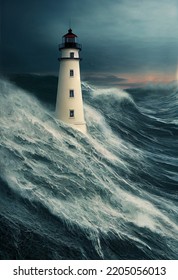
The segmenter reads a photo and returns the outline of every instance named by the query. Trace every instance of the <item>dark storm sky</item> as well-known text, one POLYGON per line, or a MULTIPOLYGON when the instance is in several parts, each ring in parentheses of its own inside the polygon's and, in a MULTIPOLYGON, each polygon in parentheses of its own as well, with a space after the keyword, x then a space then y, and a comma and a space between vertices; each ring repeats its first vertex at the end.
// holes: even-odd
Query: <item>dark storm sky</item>
POLYGON ((68 1, 54 0, 1 0, 1 72, 32 73, 57 73, 59 65, 57 59, 59 55, 57 46, 61 41, 62 35, 66 33, 68 29, 70 18, 73 31, 79 36, 80 42, 83 46, 82 55, 83 59, 81 67, 83 78, 90 80, 97 84, 104 84, 109 83, 113 85, 129 83, 141 83, 148 79, 148 81, 160 79, 174 80, 176 75, 178 60, 178 0, 72 0, 68 1))

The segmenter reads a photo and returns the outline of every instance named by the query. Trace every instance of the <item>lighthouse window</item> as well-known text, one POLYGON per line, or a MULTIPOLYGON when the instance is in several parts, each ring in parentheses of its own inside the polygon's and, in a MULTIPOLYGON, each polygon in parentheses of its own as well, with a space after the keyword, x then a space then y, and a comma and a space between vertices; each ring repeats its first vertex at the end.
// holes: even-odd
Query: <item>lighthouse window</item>
POLYGON ((69 93, 69 97, 74 97, 74 90, 70 90, 69 93))
POLYGON ((74 70, 70 70, 70 77, 73 77, 74 75, 74 70))
POLYGON ((75 42, 75 38, 66 38, 66 42, 72 43, 70 42, 75 42))
POLYGON ((70 52, 70 58, 74 58, 74 52, 70 52))
POLYGON ((73 118, 74 116, 74 110, 70 110, 69 113, 70 118, 73 118))

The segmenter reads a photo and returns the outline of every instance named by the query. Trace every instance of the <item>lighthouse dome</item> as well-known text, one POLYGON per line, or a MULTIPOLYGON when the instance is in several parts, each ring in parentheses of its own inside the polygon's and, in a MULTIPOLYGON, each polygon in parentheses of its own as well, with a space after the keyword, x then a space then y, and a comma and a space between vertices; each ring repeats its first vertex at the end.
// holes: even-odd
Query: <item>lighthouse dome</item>
POLYGON ((71 28, 67 31, 69 32, 62 37, 65 38, 75 38, 78 36, 76 34, 72 33, 72 29, 71 28))
POLYGON ((63 36, 62 39, 62 44, 59 45, 59 50, 66 48, 73 48, 81 50, 81 44, 78 44, 77 41, 78 36, 72 32, 72 31, 71 27, 68 31, 68 33, 63 36))

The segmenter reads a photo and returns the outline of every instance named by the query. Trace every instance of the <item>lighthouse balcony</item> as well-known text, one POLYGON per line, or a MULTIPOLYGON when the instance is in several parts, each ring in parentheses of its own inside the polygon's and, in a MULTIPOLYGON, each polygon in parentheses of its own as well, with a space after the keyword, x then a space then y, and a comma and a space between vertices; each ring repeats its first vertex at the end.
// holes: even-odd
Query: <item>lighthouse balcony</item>
POLYGON ((73 48, 81 50, 82 49, 82 45, 75 42, 64 42, 66 43, 59 44, 59 50, 66 48, 73 48))

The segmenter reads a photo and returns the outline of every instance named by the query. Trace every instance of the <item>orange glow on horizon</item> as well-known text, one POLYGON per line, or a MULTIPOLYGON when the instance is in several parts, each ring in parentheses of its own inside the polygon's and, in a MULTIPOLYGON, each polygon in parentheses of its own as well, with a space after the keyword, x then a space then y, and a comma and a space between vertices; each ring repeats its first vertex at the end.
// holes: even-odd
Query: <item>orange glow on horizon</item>
POLYGON ((130 73, 121 73, 115 74, 116 77, 121 78, 125 78, 126 80, 125 82, 121 82, 116 85, 117 84, 113 84, 113 86, 116 86, 120 88, 138 87, 142 87, 149 84, 167 84, 177 80, 178 81, 178 70, 173 73, 168 73, 152 72, 138 73, 134 74, 130 73))
POLYGON ((166 84, 170 83, 174 81, 178 81, 178 68, 173 72, 164 73, 151 71, 150 72, 134 73, 124 73, 126 72, 120 73, 107 73, 109 72, 101 73, 103 72, 97 73, 99 72, 92 73, 88 73, 89 80, 98 86, 105 87, 117 87, 122 88, 137 87, 141 87, 150 84, 166 84))
MULTIPOLYGON (((130 83, 134 84, 132 83, 140 84, 138 83, 145 85, 149 83, 157 84, 158 83, 169 83, 177 79, 175 74, 169 74, 154 72, 149 72, 151 73, 132 74, 128 74, 126 73, 121 75, 126 78, 127 78, 127 82, 128 84, 130 83)), ((177 74, 178 76, 178 73, 177 74)))

